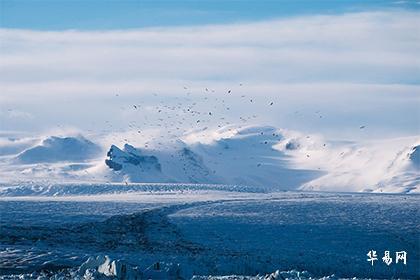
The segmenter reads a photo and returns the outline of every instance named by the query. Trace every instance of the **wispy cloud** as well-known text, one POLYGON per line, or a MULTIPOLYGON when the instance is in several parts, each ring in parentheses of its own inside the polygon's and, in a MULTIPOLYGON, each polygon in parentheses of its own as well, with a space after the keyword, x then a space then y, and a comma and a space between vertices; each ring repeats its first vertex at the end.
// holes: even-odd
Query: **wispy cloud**
POLYGON ((284 101, 298 99, 305 103, 308 99, 315 102, 326 95, 332 97, 332 102, 358 95, 372 94, 372 100, 377 100, 380 91, 394 92, 397 97, 403 94, 418 101, 420 64, 420 12, 395 11, 355 13, 335 15, 308 16, 254 23, 188 27, 175 27, 112 31, 79 31, 73 30, 52 32, 4 29, 0 30, 1 51, 0 64, 0 100, 7 103, 26 102, 48 102, 51 97, 68 99, 105 97, 120 92, 137 97, 155 92, 176 95, 184 93, 183 86, 187 85, 192 90, 211 86, 219 92, 225 92, 226 88, 243 83, 247 84, 247 93, 257 95, 288 96, 284 101))
POLYGON ((226 81, 239 80, 289 82, 337 81, 381 83, 419 83, 418 74, 420 67, 420 38, 418 28, 420 24, 419 13, 411 12, 380 12, 324 16, 312 16, 259 23, 183 28, 163 28, 101 32, 81 32, 77 31, 43 32, 20 30, 1 30, 1 81, 4 86, 16 86, 24 84, 43 84, 54 81, 83 84, 89 82, 117 82, 140 82, 154 80, 221 80, 226 81))

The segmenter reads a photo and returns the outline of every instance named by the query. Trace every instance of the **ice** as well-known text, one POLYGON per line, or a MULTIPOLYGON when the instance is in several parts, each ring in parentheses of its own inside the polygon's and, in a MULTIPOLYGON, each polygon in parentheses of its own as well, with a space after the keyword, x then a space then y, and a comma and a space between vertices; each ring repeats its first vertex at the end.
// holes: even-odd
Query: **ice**
MULTIPOLYGON (((275 271, 306 271, 315 279, 334 275, 338 278, 415 278, 418 273, 416 264, 419 260, 418 227, 418 214, 419 196, 374 194, 290 192, 268 193, 218 192, 198 189, 189 193, 179 191, 125 194, 74 197, 65 195, 58 196, 4 197, 0 199, 1 214, 0 249, 0 259, 3 275, 39 273, 43 271, 52 274, 60 273, 67 269, 76 270, 90 258, 95 265, 85 267, 93 277, 100 275, 121 273, 122 264, 137 268, 143 273, 158 263, 160 268, 173 267, 187 279, 194 276, 233 275, 240 277, 262 277, 275 271), (380 255, 386 250, 394 251, 406 250, 409 256, 407 266, 395 265, 389 267, 379 262, 373 271, 365 253, 374 248, 380 255), (94 268, 104 264, 101 269, 94 268)), ((294 276, 290 279, 306 279, 294 276)))
POLYGON ((91 257, 78 268, 67 269, 54 273, 43 272, 39 273, 7 275, 8 276, 0 275, 0 280, 27 280, 31 279, 44 280, 63 280, 67 279, 82 280, 109 280, 113 279, 128 280, 153 279, 169 280, 176 279, 207 280, 275 280, 279 279, 284 280, 293 280, 338 279, 334 275, 318 278, 313 276, 306 271, 298 271, 294 270, 288 271, 277 271, 264 275, 248 276, 240 275, 218 276, 193 276, 183 275, 179 265, 157 262, 142 271, 138 266, 133 266, 121 260, 111 260, 109 256, 99 255, 95 257, 91 257))
POLYGON ((126 279, 128 280, 143 279, 143 274, 134 267, 127 264, 119 260, 111 260, 108 256, 104 256, 100 255, 95 258, 90 258, 79 267, 77 271, 77 274, 86 278, 87 275, 92 275, 95 271, 100 274, 102 274, 110 278, 126 279))
POLYGON ((204 184, 181 184, 173 183, 169 184, 155 183, 132 183, 128 184, 122 183, 109 183, 105 184, 85 183, 61 184, 30 184, 25 183, 21 184, 8 184, 0 185, 0 197, 23 197, 27 196, 31 197, 36 196, 53 196, 57 197, 64 196, 82 196, 105 195, 113 195, 120 194, 133 195, 137 193, 172 193, 176 194, 181 192, 184 193, 199 191, 223 191, 230 192, 253 193, 262 193, 267 192, 270 188, 238 185, 204 184))

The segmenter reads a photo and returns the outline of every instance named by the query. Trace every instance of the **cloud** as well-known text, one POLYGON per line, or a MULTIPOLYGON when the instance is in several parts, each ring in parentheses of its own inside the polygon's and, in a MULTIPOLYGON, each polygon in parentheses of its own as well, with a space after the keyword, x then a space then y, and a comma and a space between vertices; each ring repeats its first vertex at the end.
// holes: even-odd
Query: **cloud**
MULTIPOLYGON (((97 127, 98 118, 112 117, 124 119, 127 115, 114 112, 123 102, 118 103, 109 99, 119 93, 130 102, 147 99, 152 93, 171 96, 185 96, 184 85, 193 93, 201 92, 205 87, 215 89, 215 95, 223 95, 228 88, 233 88, 233 95, 242 94, 271 98, 276 97, 281 99, 281 111, 289 115, 291 106, 327 106, 323 101, 328 100, 330 109, 339 108, 348 113, 337 118, 357 115, 359 110, 368 110, 373 103, 385 113, 391 114, 395 105, 398 109, 393 113, 396 120, 401 112, 412 110, 412 104, 419 102, 420 42, 418 27, 420 23, 420 13, 396 10, 382 12, 370 12, 296 17, 270 21, 236 24, 182 27, 151 28, 113 31, 41 31, 0 29, 0 103, 17 105, 34 116, 33 122, 48 123, 54 118, 60 118, 60 122, 75 126, 91 123, 92 127, 97 127), (102 111, 98 113, 99 104, 103 104, 102 111), (62 116, 66 116, 73 121, 63 120, 62 116), (239 83, 243 83, 245 87, 238 88, 239 83)), ((259 115, 267 115, 264 120, 293 123, 279 112, 271 113, 259 108, 259 115)), ((7 129, 24 128, 28 123, 8 124, 7 129)), ((412 120, 409 126, 411 130, 415 125, 412 120)), ((240 105, 237 112, 246 107, 240 105)))
POLYGON ((23 85, 47 85, 53 83, 80 85, 93 83, 100 87, 101 82, 141 84, 146 81, 153 82, 173 80, 192 81, 208 80, 213 81, 294 82, 316 82, 409 83, 420 82, 416 74, 420 69, 420 38, 417 27, 420 23, 419 14, 415 12, 374 12, 324 16, 311 16, 256 23, 182 28, 161 28, 113 31, 68 31, 48 32, 2 29, 0 35, 2 54, 0 65, 1 82, 6 89, 13 89, 23 85))
POLYGON ((2 117, 8 119, 31 119, 34 117, 30 113, 18 110, 12 109, 8 109, 4 111, 0 111, 0 117, 2 117))

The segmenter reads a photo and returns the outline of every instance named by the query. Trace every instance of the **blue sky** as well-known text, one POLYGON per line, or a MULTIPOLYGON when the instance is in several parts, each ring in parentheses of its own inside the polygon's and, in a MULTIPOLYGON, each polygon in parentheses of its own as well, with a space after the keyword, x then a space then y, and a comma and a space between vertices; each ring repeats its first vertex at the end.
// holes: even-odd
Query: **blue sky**
POLYGON ((297 0, 260 1, 256 0, 233 1, 225 0, 192 0, 188 1, 172 0, 137 1, 75 0, 70 1, 62 0, 53 0, 49 1, 43 0, 0 0, 0 26, 4 28, 11 28, 45 30, 62 30, 67 29, 90 30, 100 30, 166 26, 218 24, 245 22, 266 20, 299 15, 322 14, 329 14, 392 9, 399 9, 418 10, 420 6, 418 1, 391 1, 377 0, 373 1, 355 0, 331 0, 327 1, 297 0))

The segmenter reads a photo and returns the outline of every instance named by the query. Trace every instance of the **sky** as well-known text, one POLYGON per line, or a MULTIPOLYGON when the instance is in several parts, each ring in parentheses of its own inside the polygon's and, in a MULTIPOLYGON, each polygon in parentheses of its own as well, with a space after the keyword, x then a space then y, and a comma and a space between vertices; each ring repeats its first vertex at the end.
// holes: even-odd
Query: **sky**
POLYGON ((68 29, 87 30, 100 30, 138 28, 157 26, 184 26, 210 24, 222 24, 255 21, 260 21, 297 16, 319 14, 332 14, 367 11, 398 9, 418 10, 420 1, 393 1, 375 0, 371 1, 355 0, 320 1, 306 0, 246 0, 242 1, 234 0, 167 0, 141 1, 89 0, 85 1, 81 0, 48 0, 1 0, 0 4, 1 10, 1 28, 11 28, 45 30, 64 30, 68 29))
POLYGON ((420 1, 92 1, 16 1, 0 0, 0 131, 23 131, 30 134, 47 133, 54 131, 81 130, 84 134, 114 132, 138 129, 172 127, 176 124, 193 129, 236 123, 270 124, 282 128, 322 134, 343 139, 395 137, 420 134, 420 1), (202 115, 185 115, 182 110, 191 105, 202 115), (362 132, 359 126, 367 126, 362 132))

